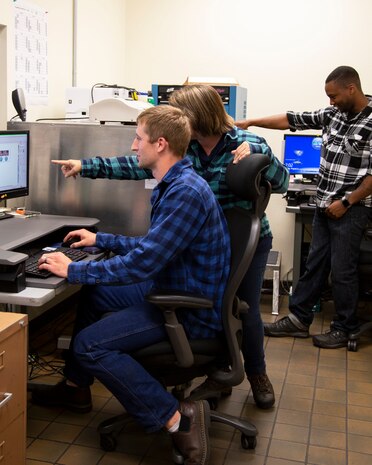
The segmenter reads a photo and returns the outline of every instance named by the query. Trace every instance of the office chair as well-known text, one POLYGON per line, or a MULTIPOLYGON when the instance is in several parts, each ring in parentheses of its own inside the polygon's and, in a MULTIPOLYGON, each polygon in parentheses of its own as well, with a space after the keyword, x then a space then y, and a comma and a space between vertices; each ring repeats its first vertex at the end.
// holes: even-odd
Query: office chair
MULTIPOLYGON (((364 237, 361 244, 359 263, 359 275, 360 297, 361 300, 372 300, 372 225, 369 225, 366 230, 364 237)), ((347 347, 349 351, 357 352, 358 346, 358 342, 361 336, 365 334, 367 331, 372 330, 372 320, 362 323, 358 330, 350 334, 347 347)))
MULTIPOLYGON (((213 307, 213 302, 203 297, 172 291, 148 295, 147 300, 160 308, 164 313, 169 340, 142 349, 132 354, 154 377, 162 382, 165 387, 175 387, 172 392, 180 399, 184 398, 184 390, 195 378, 207 375, 227 388, 238 385, 244 380, 245 374, 240 352, 241 330, 241 322, 239 316, 243 313, 249 311, 246 303, 238 299, 236 292, 252 260, 260 235, 260 219, 267 205, 271 192, 271 185, 261 178, 261 172, 269 165, 270 159, 264 154, 253 154, 236 164, 231 164, 227 167, 226 180, 228 187, 240 198, 252 201, 253 205, 252 211, 236 207, 225 211, 230 234, 231 246, 231 269, 222 304, 223 335, 214 339, 188 339, 182 325, 178 322, 176 312, 213 307), (228 354, 229 370, 216 368, 219 360, 225 359, 228 354)), ((249 421, 211 410, 210 420, 232 426, 241 432, 241 444, 244 449, 254 449, 256 445, 257 428, 249 421)), ((106 420, 99 425, 100 445, 106 451, 115 450, 117 443, 116 435, 129 421, 129 416, 125 414, 106 420)), ((174 451, 173 456, 175 463, 183 463, 183 458, 174 451)))

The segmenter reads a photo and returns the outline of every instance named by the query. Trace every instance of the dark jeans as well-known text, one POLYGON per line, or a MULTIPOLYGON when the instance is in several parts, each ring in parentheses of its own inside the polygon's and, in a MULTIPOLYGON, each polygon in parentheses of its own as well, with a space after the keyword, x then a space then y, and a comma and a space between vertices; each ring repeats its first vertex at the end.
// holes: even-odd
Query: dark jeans
POLYGON ((337 318, 333 323, 333 327, 347 332, 355 330, 358 326, 358 320, 356 314, 359 288, 358 277, 358 265, 360 246, 363 235, 370 213, 370 209, 363 206, 356 205, 348 209, 340 219, 331 219, 317 209, 314 216, 312 239, 304 273, 300 278, 290 301, 289 309, 303 324, 310 325, 314 317, 312 309, 316 302, 320 299, 322 291, 330 273, 331 275, 333 299, 337 318))
POLYGON ((249 307, 248 313, 242 317, 243 333, 242 348, 241 348, 244 360, 245 369, 247 376, 264 373, 266 368, 264 349, 264 334, 263 323, 261 318, 260 307, 261 290, 268 257, 270 251, 272 246, 272 237, 264 237, 259 240, 257 248, 250 267, 243 280, 237 294, 240 298, 248 303, 249 307))
POLYGON ((129 354, 139 349, 167 339, 163 315, 156 307, 144 301, 144 296, 151 286, 151 282, 127 286, 83 286, 80 305, 78 311, 72 345, 65 367, 65 374, 67 378, 82 387, 91 385, 95 376, 108 388, 130 414, 149 432, 161 429, 178 409, 178 401, 129 354), (102 317, 106 312, 112 312, 109 316, 102 317))

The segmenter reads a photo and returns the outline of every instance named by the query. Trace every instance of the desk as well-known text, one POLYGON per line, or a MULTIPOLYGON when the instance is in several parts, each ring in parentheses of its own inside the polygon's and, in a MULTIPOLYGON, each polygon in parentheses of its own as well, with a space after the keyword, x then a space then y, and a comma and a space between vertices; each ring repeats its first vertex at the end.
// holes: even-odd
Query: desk
MULTIPOLYGON (((95 218, 90 218, 54 215, 42 215, 28 218, 8 218, 0 221, 0 249, 7 250, 18 250, 36 244, 41 248, 54 242, 58 237, 61 241, 67 231, 80 228, 91 228, 98 224, 99 220, 95 218)), ((26 277, 26 283, 27 287, 22 291, 18 293, 12 293, 0 292, 0 303, 4 303, 12 306, 34 306, 39 307, 50 301, 63 292, 70 286, 64 278, 52 277, 45 280, 26 277)))
POLYGON ((302 254, 304 239, 304 229, 306 224, 312 224, 313 217, 314 215, 315 207, 308 207, 306 202, 306 209, 301 209, 301 205, 295 206, 286 206, 286 212, 295 214, 295 227, 294 240, 293 263, 293 268, 292 291, 293 291, 299 279, 301 272, 301 268, 302 254))

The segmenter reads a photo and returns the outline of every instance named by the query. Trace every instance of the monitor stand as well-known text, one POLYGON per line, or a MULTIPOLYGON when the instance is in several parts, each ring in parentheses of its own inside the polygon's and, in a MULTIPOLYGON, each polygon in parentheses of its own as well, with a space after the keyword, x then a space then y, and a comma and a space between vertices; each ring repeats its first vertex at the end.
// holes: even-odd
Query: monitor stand
POLYGON ((302 182, 301 180, 302 184, 317 184, 317 176, 318 175, 314 174, 303 175, 302 182))

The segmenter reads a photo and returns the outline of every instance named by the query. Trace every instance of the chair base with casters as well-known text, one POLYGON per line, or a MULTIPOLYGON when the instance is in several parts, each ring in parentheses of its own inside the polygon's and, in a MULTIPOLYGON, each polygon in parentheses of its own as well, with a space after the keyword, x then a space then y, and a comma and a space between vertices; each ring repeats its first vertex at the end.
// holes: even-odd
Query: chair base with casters
MULTIPOLYGON (((257 437, 258 432, 255 426, 247 420, 237 418, 233 416, 213 410, 210 410, 210 418, 211 422, 221 423, 232 427, 241 432, 241 445, 243 449, 255 449, 257 442, 257 437)), ((134 420, 127 414, 123 413, 100 423, 98 430, 100 437, 100 447, 106 451, 114 451, 117 446, 117 438, 121 431, 134 420)), ((183 463, 179 457, 183 457, 177 454, 177 451, 173 451, 173 457, 174 463, 183 463)))
MULTIPOLYGON (((240 350, 242 335, 241 315, 249 311, 248 306, 244 301, 240 301, 236 295, 238 288, 250 265, 256 249, 261 229, 261 219, 271 191, 269 183, 261 181, 261 172, 268 167, 270 160, 265 154, 252 154, 238 163, 227 166, 226 181, 229 189, 240 199, 252 201, 252 211, 241 208, 234 208, 224 211, 229 229, 231 246, 230 273, 224 294, 222 305, 222 333, 214 339, 193 340, 188 338, 180 321, 184 312, 212 309, 214 305, 212 301, 202 296, 191 295, 174 290, 155 292, 146 298, 164 313, 165 326, 169 340, 141 349, 132 355, 149 373, 166 387, 175 387, 173 392, 178 394, 178 387, 200 377, 207 375, 222 386, 223 390, 238 386, 244 379, 245 375, 240 350), (222 359, 230 369, 216 369, 222 359)), ((241 432, 241 444, 244 449, 253 449, 257 446, 257 428, 248 420, 211 410, 210 417, 211 421, 226 424, 241 432)), ((124 414, 104 421, 98 427, 101 447, 108 452, 116 448, 118 433, 132 420, 128 415, 124 414)), ((173 457, 175 463, 183 463, 183 457, 174 450, 173 457)))
MULTIPOLYGON (((165 341, 143 349, 136 353, 136 359, 157 379, 165 386, 173 387, 172 392, 174 396, 180 400, 189 400, 185 392, 190 386, 191 380, 206 375, 206 365, 213 364, 216 360, 216 355, 222 358, 226 353, 226 346, 221 344, 221 339, 211 339, 207 340, 189 340, 190 346, 194 356, 193 366, 186 367, 174 365, 176 361, 172 345, 165 341), (168 370, 168 366, 172 366, 172 370, 168 370)), ((255 449, 257 442, 256 436, 258 432, 255 426, 247 419, 238 418, 225 413, 221 413, 215 410, 210 410, 210 421, 222 423, 237 429, 241 434, 241 444, 244 449, 255 449)), ((133 421, 132 417, 124 413, 101 422, 98 428, 101 448, 106 451, 116 450, 118 434, 133 421)), ((181 457, 173 450, 173 461, 177 464, 182 464, 181 457)), ((210 407, 213 408, 213 402, 210 407)))
POLYGON ((358 342, 361 337, 366 333, 371 330, 372 330, 372 321, 368 321, 370 322, 363 323, 358 330, 354 332, 349 334, 348 345, 347 344, 348 351, 356 352, 358 349, 358 342))

